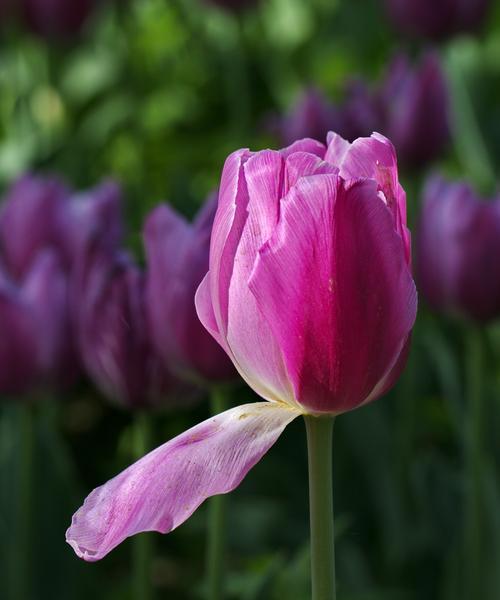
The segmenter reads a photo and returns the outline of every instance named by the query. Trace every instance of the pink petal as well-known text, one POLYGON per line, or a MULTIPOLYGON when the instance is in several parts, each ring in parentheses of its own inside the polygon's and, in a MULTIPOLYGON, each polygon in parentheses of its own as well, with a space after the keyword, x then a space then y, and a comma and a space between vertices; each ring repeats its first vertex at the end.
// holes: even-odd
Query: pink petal
POLYGON ((339 413, 354 408, 369 398, 372 391, 394 366, 414 322, 416 310, 416 292, 405 258, 402 241, 394 229, 390 211, 377 194, 376 182, 368 180, 347 184, 336 175, 317 175, 301 179, 282 202, 280 221, 268 243, 261 250, 250 283, 258 305, 283 350, 287 371, 293 383, 296 400, 311 411, 339 413))
POLYGON ((326 149, 324 144, 320 142, 310 138, 304 138, 296 141, 287 147, 282 149, 280 152, 285 158, 289 156, 294 153, 300 152, 304 152, 316 155, 317 156, 322 159, 324 159, 326 149))
POLYGON ((184 522, 204 500, 211 496, 228 492, 236 488, 248 472, 272 446, 285 428, 299 413, 282 404, 262 402, 236 407, 207 420, 161 446, 91 493, 74 516, 65 538, 80 558, 90 561, 99 560, 129 536, 146 531, 170 532, 184 522))

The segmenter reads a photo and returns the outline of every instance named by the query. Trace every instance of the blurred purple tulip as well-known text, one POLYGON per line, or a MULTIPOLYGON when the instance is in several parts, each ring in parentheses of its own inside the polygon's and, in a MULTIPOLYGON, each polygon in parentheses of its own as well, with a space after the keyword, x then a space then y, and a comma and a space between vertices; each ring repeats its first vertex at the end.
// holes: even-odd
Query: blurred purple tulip
POLYGON ((98 186, 83 193, 73 194, 59 179, 50 177, 44 178, 28 174, 20 178, 12 185, 3 202, 0 212, 0 255, 3 265, 15 279, 21 280, 39 253, 49 248, 57 252, 64 267, 69 271, 88 240, 99 233, 110 247, 117 247, 122 240, 123 228, 121 209, 121 192, 117 184, 111 181, 106 181, 98 186))
POLYGON ((19 394, 30 390, 35 384, 39 376, 38 350, 36 332, 35 321, 29 305, 18 288, 4 274, 0 272, 0 394, 19 394))
POLYGON ((308 137, 316 139, 325 139, 328 131, 336 129, 338 117, 335 109, 322 92, 315 88, 311 87, 305 89, 287 115, 283 117, 272 117, 268 127, 280 140, 282 144, 287 145, 293 143, 296 139, 300 139, 308 137))
POLYGON ((78 300, 76 311, 78 343, 83 363, 88 373, 105 396, 129 408, 146 408, 160 405, 162 400, 167 400, 171 403, 185 403, 191 396, 175 398, 177 382, 171 377, 154 351, 150 342, 147 328, 144 297, 144 277, 127 255, 114 253, 103 247, 99 240, 94 240, 89 245, 79 265, 76 280, 76 292, 78 300))
POLYGON ((21 3, 18 10, 22 19, 33 32, 47 39, 70 39, 79 33, 82 29, 86 21, 96 4, 96 0, 20 0, 21 3))
POLYGON ((69 192, 62 182, 55 178, 40 178, 29 174, 22 177, 15 182, 7 193, 0 210, 0 251, 4 265, 11 275, 17 279, 21 279, 29 269, 38 252, 46 248, 59 247, 59 218, 69 192))
POLYGON ((380 102, 386 109, 384 133, 392 140, 396 147, 402 163, 413 166, 420 166, 436 158, 444 149, 450 138, 448 91, 446 81, 437 54, 427 53, 413 70, 405 56, 397 57, 390 65, 387 76, 380 90, 380 102))
POLYGON ((491 4, 490 0, 386 0, 386 7, 389 15, 397 29, 404 35, 408 34, 418 37, 424 37, 434 39, 442 39, 461 32, 471 32, 477 30, 484 22, 491 4))
POLYGON ((491 201, 482 201, 466 182, 449 182, 438 176, 432 176, 425 187, 417 241, 417 266, 421 291, 431 305, 437 310, 459 313, 473 320, 484 322, 500 317, 500 264, 498 260, 500 253, 500 196, 491 201))
POLYGON ((194 301, 195 292, 208 269, 211 230, 217 205, 217 197, 215 193, 200 211, 192 225, 166 204, 156 207, 147 218, 144 229, 144 237, 147 259, 146 299, 150 332, 155 346, 167 365, 171 366, 181 374, 214 382, 228 379, 235 376, 235 371, 226 354, 202 325, 197 316, 194 301))
POLYGON ((70 321, 68 277, 64 270, 62 262, 56 253, 51 250, 44 250, 37 257, 23 284, 23 293, 30 306, 31 312, 36 322, 39 363, 45 381, 59 387, 63 387, 74 379, 78 370, 78 362, 75 350, 70 321))

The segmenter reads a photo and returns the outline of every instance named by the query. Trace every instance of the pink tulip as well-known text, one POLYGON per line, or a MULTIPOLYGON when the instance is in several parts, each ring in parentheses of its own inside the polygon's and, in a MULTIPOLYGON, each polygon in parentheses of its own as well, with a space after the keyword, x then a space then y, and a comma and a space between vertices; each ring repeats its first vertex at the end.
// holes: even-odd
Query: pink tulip
POLYGON ((276 440, 286 426, 298 415, 334 415, 353 409, 382 395, 394 384, 403 367, 416 312, 416 293, 410 269, 410 241, 406 227, 405 196, 399 182, 393 145, 378 133, 350 144, 335 134, 328 134, 328 147, 309 138, 278 152, 238 150, 227 159, 220 184, 219 203, 212 233, 209 272, 198 289, 196 300, 200 320, 230 356, 240 374, 258 394, 268 401, 236 407, 208 420, 163 445, 90 494, 73 519, 66 538, 81 558, 97 561, 127 537, 144 530, 168 532, 180 525, 207 497, 233 490, 276 440))

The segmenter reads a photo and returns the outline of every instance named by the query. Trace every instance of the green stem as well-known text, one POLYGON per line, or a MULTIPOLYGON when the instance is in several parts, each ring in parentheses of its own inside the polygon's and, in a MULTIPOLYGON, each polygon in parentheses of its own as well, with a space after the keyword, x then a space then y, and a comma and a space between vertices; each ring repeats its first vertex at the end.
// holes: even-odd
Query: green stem
MULTIPOLYGON (((209 502, 208 529, 207 554, 207 596, 208 600, 222 600, 224 597, 224 569, 226 549, 226 525, 227 499, 225 495, 221 494, 211 498, 209 502)), ((211 411, 213 415, 223 412, 227 407, 227 399, 225 390, 219 387, 214 387, 211 391, 211 411)))
POLYGON ((12 568, 12 600, 24 600, 31 597, 33 577, 32 548, 31 540, 33 521, 33 503, 32 505, 34 486, 34 444, 35 440, 34 407, 30 404, 19 404, 18 408, 20 448, 20 460, 18 476, 18 489, 16 513, 17 517, 17 522, 12 568))
POLYGON ((332 439, 334 418, 304 415, 307 434, 309 476, 311 551, 312 600, 336 600, 335 579, 333 493, 332 470, 332 439))
POLYGON ((466 376, 467 380, 466 388, 468 403, 465 444, 465 467, 466 471, 465 492, 464 555, 466 570, 466 598, 483 598, 481 573, 483 537, 481 513, 482 505, 481 497, 482 477, 482 444, 483 428, 482 423, 483 417, 482 412, 483 343, 481 330, 477 327, 472 327, 467 338, 466 376))
MULTIPOLYGON (((153 539, 150 533, 143 533, 134 537, 133 552, 134 594, 135 600, 151 600, 154 596, 151 577, 151 566, 153 554, 153 539)), ((152 426, 150 416, 144 412, 138 412, 135 417, 133 436, 133 444, 134 458, 138 459, 145 455, 150 449, 152 444, 152 426)))

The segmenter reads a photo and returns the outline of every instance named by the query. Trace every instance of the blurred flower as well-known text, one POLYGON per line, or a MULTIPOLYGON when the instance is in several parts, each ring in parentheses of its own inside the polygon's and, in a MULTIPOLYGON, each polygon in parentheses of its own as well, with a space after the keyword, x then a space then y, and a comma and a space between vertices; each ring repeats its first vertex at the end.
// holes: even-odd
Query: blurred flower
POLYGON ((31 392, 38 388, 53 386, 62 387, 72 381, 77 371, 77 362, 70 333, 67 278, 55 254, 51 250, 46 250, 37 257, 22 284, 14 284, 4 272, 0 276, 0 319, 2 330, 2 339, 0 345, 0 358, 3 370, 0 374, 0 392, 14 393, 31 392))
POLYGON ((395 25, 402 33, 434 39, 440 39, 448 37, 457 33, 475 31, 483 24, 491 3, 490 0, 386 0, 386 6, 388 13, 395 25))
POLYGON ((437 54, 427 53, 413 70, 405 56, 398 56, 390 66, 385 80, 380 90, 380 104, 386 107, 385 125, 383 131, 394 142, 400 159, 403 163, 413 166, 420 166, 434 159, 442 153, 450 138, 449 121, 449 108, 447 84, 437 54))
POLYGON ((36 330, 34 319, 29 306, 19 289, 8 280, 4 273, 0 273, 0 328, 2 333, 0 337, 0 394, 19 394, 30 390, 35 384, 39 375, 39 369, 36 330))
POLYGON ((144 230, 144 238, 147 258, 146 301, 150 333, 156 347, 166 364, 182 374, 186 374, 208 381, 226 380, 236 375, 234 369, 226 354, 202 326, 197 316, 194 301, 195 292, 208 269, 211 230, 217 203, 217 196, 213 195, 199 212, 193 224, 189 223, 166 204, 156 207, 147 218, 144 230))
POLYGON ((449 140, 449 106, 447 85, 437 54, 427 52, 416 67, 412 68, 407 58, 401 55, 392 61, 384 78, 376 87, 371 88, 360 79, 350 79, 345 86, 343 103, 337 107, 330 104, 324 97, 314 90, 305 91, 300 101, 288 115, 269 124, 268 128, 285 144, 294 139, 305 137, 324 138, 329 130, 335 129, 346 139, 353 140, 360 136, 369 135, 374 131, 381 131, 394 142, 401 163, 410 167, 419 167, 435 159, 442 152, 449 140))
POLYGON ((0 210, 0 249, 4 265, 15 278, 22 278, 30 267, 38 252, 49 247, 59 247, 60 234, 59 227, 59 216, 64 207, 65 202, 69 192, 61 181, 55 178, 42 178, 28 174, 17 180, 11 187, 5 197, 0 210))
POLYGON ((185 403, 189 398, 183 397, 175 398, 175 380, 168 374, 161 361, 152 348, 147 329, 144 296, 144 277, 127 255, 111 252, 103 246, 100 240, 96 239, 89 243, 86 251, 79 263, 75 286, 77 331, 78 345, 85 368, 103 394, 112 400, 131 408, 144 408, 158 406, 163 401, 185 403))
POLYGON ((337 115, 334 107, 320 91, 315 88, 306 88, 300 96, 288 114, 282 118, 275 116, 269 120, 267 128, 280 139, 283 144, 289 144, 298 139, 309 137, 316 139, 324 139, 328 131, 335 129, 337 122, 337 115))
POLYGON ((437 175, 428 180, 424 193, 423 203, 418 232, 417 261, 420 289, 432 307, 442 311, 457 312, 476 321, 487 321, 500 316, 500 266, 498 259, 500 252, 500 197, 488 202, 480 200, 466 182, 448 182, 437 175))
POLYGON ((70 39, 80 32, 86 21, 96 4, 96 0, 20 0, 20 5, 18 11, 25 24, 35 33, 47 39, 70 39))
POLYGON ((49 248, 57 252, 64 267, 69 270, 88 239, 98 231, 110 246, 116 247, 121 242, 123 230, 121 210, 121 191, 115 182, 107 181, 94 188, 83 193, 73 194, 59 179, 52 177, 39 177, 29 174, 17 180, 8 191, 0 209, 0 255, 4 266, 15 279, 22 279, 39 252, 49 248))
POLYGON ((302 140, 279 152, 239 150, 226 159, 212 236, 209 271, 197 291, 196 304, 202 322, 230 356, 239 372, 256 392, 268 401, 235 407, 200 424, 153 451, 106 484, 93 491, 74 517, 66 539, 82 559, 99 560, 127 537, 141 531, 156 530, 165 533, 182 524, 207 497, 233 490, 278 438, 285 426, 300 414, 339 414, 376 399, 394 384, 403 367, 416 312, 416 294, 409 264, 410 246, 405 213, 405 194, 399 184, 393 145, 379 134, 350 143, 331 133, 327 147, 313 140, 302 140))

